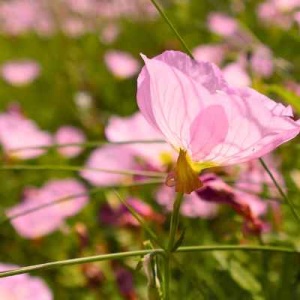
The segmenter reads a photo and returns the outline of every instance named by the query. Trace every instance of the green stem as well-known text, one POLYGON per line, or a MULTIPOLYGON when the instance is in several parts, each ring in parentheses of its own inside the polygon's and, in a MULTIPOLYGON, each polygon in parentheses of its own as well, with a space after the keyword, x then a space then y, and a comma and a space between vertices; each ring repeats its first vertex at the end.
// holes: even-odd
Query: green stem
POLYGON ((180 210, 181 204, 183 199, 183 195, 182 193, 178 193, 176 197, 175 201, 173 205, 173 209, 171 217, 170 228, 169 238, 167 247, 164 258, 165 258, 164 263, 164 300, 169 300, 170 298, 170 261, 172 254, 172 249, 173 249, 179 222, 180 210))
POLYGON ((133 140, 129 141, 121 141, 117 142, 107 141, 91 141, 80 143, 71 143, 61 144, 41 145, 25 147, 21 147, 15 148, 8 153, 13 154, 17 153, 18 152, 26 150, 43 149, 62 148, 74 146, 80 147, 91 148, 106 145, 117 145, 138 144, 146 144, 161 143, 165 143, 165 141, 161 140, 133 140))
POLYGON ((74 171, 76 172, 85 170, 98 172, 115 174, 128 175, 132 176, 133 175, 137 175, 150 177, 163 178, 166 176, 166 173, 160 172, 147 171, 129 170, 115 170, 99 168, 95 168, 78 166, 71 166, 51 165, 4 165, 0 166, 0 171, 9 170, 44 170, 67 171, 74 171))
POLYGON ((150 0, 152 3, 154 5, 161 16, 166 22, 174 33, 178 39, 181 43, 183 47, 187 53, 192 59, 193 57, 193 55, 189 48, 177 30, 164 11, 161 7, 156 0, 150 0))
POLYGON ((183 195, 182 193, 178 193, 176 197, 175 201, 173 205, 173 209, 171 217, 170 228, 169 239, 167 249, 168 252, 172 252, 173 246, 174 248, 174 243, 179 222, 180 210, 181 204, 183 199, 183 195))
MULTIPOLYGON (((92 256, 65 260, 52 262, 24 267, 13 270, 8 271, 0 272, 0 278, 2 278, 31 272, 32 271, 50 269, 48 268, 58 267, 81 264, 92 262, 109 260, 116 259, 127 258, 125 257, 143 256, 149 254, 159 254, 163 255, 166 251, 163 249, 150 249, 148 250, 141 250, 125 252, 92 256)), ((259 251, 274 252, 296 254, 300 254, 300 250, 289 248, 283 247, 263 246, 241 245, 213 245, 209 246, 190 246, 180 247, 174 252, 179 253, 197 252, 218 251, 259 251)))
POLYGON ((262 158, 259 159, 259 160, 261 164, 270 177, 277 189, 280 194, 285 201, 288 205, 292 212, 296 220, 300 223, 300 217, 293 203, 287 196, 284 192, 283 190, 268 167, 262 158))

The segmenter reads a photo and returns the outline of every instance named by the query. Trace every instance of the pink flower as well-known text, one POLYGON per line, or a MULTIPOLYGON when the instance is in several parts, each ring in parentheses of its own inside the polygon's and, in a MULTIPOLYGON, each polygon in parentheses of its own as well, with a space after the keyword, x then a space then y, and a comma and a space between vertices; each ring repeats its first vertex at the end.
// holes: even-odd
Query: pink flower
POLYGON ((298 13, 297 11, 294 15, 294 18, 298 25, 299 27, 300 25, 300 10, 298 13))
MULTIPOLYGON (((189 195, 185 195, 183 201, 181 208, 181 215, 191 218, 200 218, 209 219, 215 217, 217 213, 218 209, 217 204, 208 202, 203 200, 198 196, 196 192, 194 192, 189 195)), ((171 189, 164 185, 160 187, 156 194, 156 199, 159 204, 165 207, 168 211, 172 211, 173 201, 175 197, 175 191, 171 189)))
POLYGON ((4 80, 12 85, 17 86, 22 86, 30 83, 34 81, 38 76, 40 72, 40 68, 38 64, 36 62, 29 60, 20 60, 18 61, 10 61, 5 63, 1 68, 1 75, 4 80))
POLYGON ((134 76, 138 71, 140 66, 139 65, 138 61, 128 53, 120 51, 112 50, 105 53, 104 60, 106 65, 110 72, 115 76, 122 79, 128 78, 134 76))
MULTIPOLYGON (((251 193, 260 194, 266 191, 270 199, 280 197, 277 189, 272 180, 258 160, 252 160, 248 162, 241 165, 241 171, 239 174, 238 179, 235 186, 243 191, 251 193)), ((278 170, 278 163, 270 154, 265 156, 264 155, 264 160, 267 164, 272 174, 283 189, 285 188, 285 184, 284 180, 282 176, 278 170)))
POLYGON ((209 167, 229 165, 240 163, 262 156, 299 134, 300 128, 300 121, 293 122, 291 108, 275 102, 250 88, 235 88, 226 83, 219 69, 210 63, 204 63, 194 61, 185 54, 174 51, 167 51, 151 60, 144 56, 145 66, 139 75, 137 97, 139 108, 149 123, 163 134, 165 139, 180 153, 173 173, 167 179, 167 185, 176 185, 176 190, 189 193, 201 186, 198 177, 197 172, 209 167))
POLYGON ((110 44, 114 42, 117 38, 120 32, 120 28, 114 23, 112 23, 107 25, 102 29, 101 33, 100 38, 102 42, 102 43, 106 44, 110 44))
MULTIPOLYGON (((107 225, 126 226, 135 227, 139 227, 140 223, 136 219, 131 213, 125 205, 121 204, 117 207, 113 207, 108 204, 104 204, 101 208, 99 216, 101 223, 107 225)), ((126 201, 129 206, 133 209, 141 216, 146 220, 150 220, 161 223, 165 219, 162 215, 155 213, 151 207, 137 198, 128 198, 126 201)))
POLYGON ((15 35, 20 34, 32 29, 38 16, 40 12, 40 6, 37 1, 19 0, 9 1, 1 2, 0 9, 0 19, 3 30, 7 33, 15 35))
POLYGON ((224 14, 216 12, 214 12, 209 14, 208 19, 208 26, 211 31, 221 36, 228 37, 232 36, 236 33, 238 29, 238 25, 236 21, 232 18, 224 14))
POLYGON ((25 214, 16 217, 11 220, 13 226, 18 233, 25 238, 32 239, 38 238, 48 234, 58 229, 62 225, 65 218, 75 215, 86 205, 88 200, 85 187, 79 182, 74 179, 64 179, 60 180, 51 180, 38 190, 33 188, 25 190, 25 195, 22 202, 9 209, 6 213, 9 218, 21 214, 25 214), (36 209, 42 205, 46 205, 44 207, 35 211, 29 211, 36 209), (56 204, 55 201, 66 199, 56 204), (78 196, 75 198, 70 199, 73 196, 78 196), (53 204, 48 206, 48 204, 53 204))
POLYGON ((197 47, 193 50, 193 55, 197 61, 205 61, 213 63, 220 65, 222 62, 224 58, 225 52, 225 47, 222 45, 214 44, 216 45, 210 44, 206 44, 208 45, 201 45, 197 47))
MULTIPOLYGON (((0 298, 4 300, 11 300, 9 299, 18 300, 27 300, 31 299, 46 300, 53 300, 52 292, 43 280, 37 277, 34 277, 27 274, 20 274, 22 275, 11 276, 13 277, 2 278, 0 282, 0 298)), ((20 267, 15 265, 9 264, 5 264, 1 263, 0 266, 0 271, 2 272, 12 270, 19 268, 20 267)))
POLYGON ((65 19, 63 24, 63 28, 62 29, 65 34, 70 37, 75 38, 79 37, 86 33, 88 29, 86 25, 81 18, 70 17, 66 19, 65 19))
MULTIPOLYGON (((138 112, 128 117, 121 117, 115 116, 111 117, 105 130, 106 135, 109 141, 116 142, 145 141, 163 140, 163 135, 149 124, 141 113, 138 112)), ((141 143, 135 143, 133 144, 127 144, 126 147, 132 151, 134 155, 146 161, 150 165, 158 169, 162 169, 163 166, 173 161, 175 157, 175 151, 167 143, 151 143, 147 144, 141 143)))
MULTIPOLYGON (((76 143, 84 143, 85 141, 85 137, 82 131, 72 126, 64 126, 60 128, 59 128, 54 137, 55 144, 56 143, 60 145, 76 143)), ((74 157, 80 154, 82 150, 83 149, 79 146, 70 146, 66 147, 60 147, 57 149, 60 154, 64 156, 69 158, 74 157)))
POLYGON ((106 186, 119 184, 127 179, 128 181, 128 175, 106 172, 102 172, 95 170, 89 170, 88 168, 100 168, 106 170, 114 171, 131 170, 137 169, 134 155, 131 150, 122 145, 109 145, 97 149, 92 152, 88 160, 85 165, 87 168, 81 171, 81 176, 92 184, 98 186, 106 186))
POLYGON ((52 139, 49 133, 40 130, 34 122, 30 120, 25 118, 19 113, 2 113, 0 116, 0 141, 6 154, 15 158, 22 159, 28 159, 35 158, 45 153, 45 149, 38 149, 18 150, 16 149, 29 147, 48 146, 52 145, 52 139))
POLYGON ((229 84, 235 87, 246 87, 251 85, 251 80, 246 71, 244 67, 238 62, 228 64, 223 70, 222 69, 224 77, 229 84))
POLYGON ((251 59, 251 66, 254 72, 259 75, 265 78, 267 78, 271 76, 273 72, 274 67, 272 53, 267 47, 261 46, 256 48, 251 59))
POLYGON ((257 13, 260 19, 268 25, 271 23, 276 25, 286 30, 290 28, 292 24, 292 18, 290 14, 289 13, 298 5, 299 7, 299 0, 287 0, 289 1, 283 0, 276 1, 272 0, 271 0, 264 2, 259 5, 257 11, 257 13))

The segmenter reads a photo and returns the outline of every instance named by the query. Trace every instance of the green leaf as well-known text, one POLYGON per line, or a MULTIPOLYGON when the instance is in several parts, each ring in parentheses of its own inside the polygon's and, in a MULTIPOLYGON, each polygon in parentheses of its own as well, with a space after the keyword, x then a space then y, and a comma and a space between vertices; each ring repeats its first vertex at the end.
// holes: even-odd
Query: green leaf
POLYGON ((262 288, 260 284, 252 274, 238 262, 233 260, 230 263, 229 271, 232 278, 239 286, 245 290, 246 290, 252 294, 257 294, 261 292, 262 288))

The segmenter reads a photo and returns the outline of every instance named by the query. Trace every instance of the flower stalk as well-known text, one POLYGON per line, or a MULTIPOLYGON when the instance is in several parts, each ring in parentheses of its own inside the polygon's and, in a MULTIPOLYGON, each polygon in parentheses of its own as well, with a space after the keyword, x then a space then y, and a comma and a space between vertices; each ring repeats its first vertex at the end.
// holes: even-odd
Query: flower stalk
POLYGON ((175 201, 173 205, 173 209, 171 217, 170 226, 169 238, 164 257, 164 300, 169 300, 170 298, 170 262, 174 248, 175 241, 176 235, 178 228, 180 213, 180 208, 182 203, 183 197, 183 193, 177 193, 177 195, 175 201))

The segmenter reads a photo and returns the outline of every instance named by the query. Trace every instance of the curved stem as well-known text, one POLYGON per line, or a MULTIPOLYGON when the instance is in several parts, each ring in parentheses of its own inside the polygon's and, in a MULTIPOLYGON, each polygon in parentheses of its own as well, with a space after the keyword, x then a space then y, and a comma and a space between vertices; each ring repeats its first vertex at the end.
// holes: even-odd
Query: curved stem
POLYGON ((170 228, 169 238, 167 247, 165 252, 164 261, 164 300, 169 300, 170 298, 170 261, 177 231, 178 229, 180 210, 181 204, 183 199, 183 195, 182 193, 178 193, 176 197, 175 201, 173 205, 173 209, 171 217, 170 228))
POLYGON ((115 174, 128 175, 137 175, 150 177, 163 178, 166 176, 166 173, 160 172, 147 171, 131 170, 114 170, 110 169, 96 168, 77 166, 71 166, 51 165, 4 165, 0 166, 0 171, 9 170, 45 170, 68 171, 74 171, 76 172, 85 170, 98 172, 115 174))
MULTIPOLYGON (((43 270, 48 269, 53 267, 57 267, 80 264, 91 262, 125 258, 127 257, 142 256, 149 254, 159 254, 164 255, 165 251, 164 249, 150 249, 148 250, 141 250, 125 252, 108 254, 78 258, 59 261, 52 262, 24 267, 13 270, 8 271, 0 272, 0 278, 1 278, 32 272, 30 271, 43 270)), ((300 250, 296 250, 291 248, 282 247, 264 246, 240 245, 209 245, 207 246, 190 246, 180 247, 174 252, 177 253, 200 252, 215 251, 259 251, 274 252, 296 254, 300 254, 300 250)))
POLYGON ((261 164, 273 182, 277 189, 280 194, 290 208, 296 220, 300 223, 300 217, 293 203, 287 196, 284 192, 280 185, 276 180, 274 176, 262 158, 259 159, 259 160, 261 164))
POLYGON ((189 48, 177 30, 173 24, 165 13, 163 9, 161 7, 156 0, 150 0, 152 3, 154 5, 161 16, 166 22, 174 33, 181 43, 183 47, 187 53, 192 59, 193 57, 193 55, 189 48))
POLYGON ((127 141, 121 141, 117 142, 109 141, 89 141, 81 143, 72 143, 60 144, 42 145, 31 146, 25 147, 21 147, 15 148, 9 151, 11 154, 15 154, 17 152, 24 151, 24 150, 45 149, 60 148, 71 147, 75 146, 80 147, 91 148, 106 145, 117 145, 138 144, 146 144, 161 143, 165 143, 165 141, 161 140, 129 140, 127 141))

